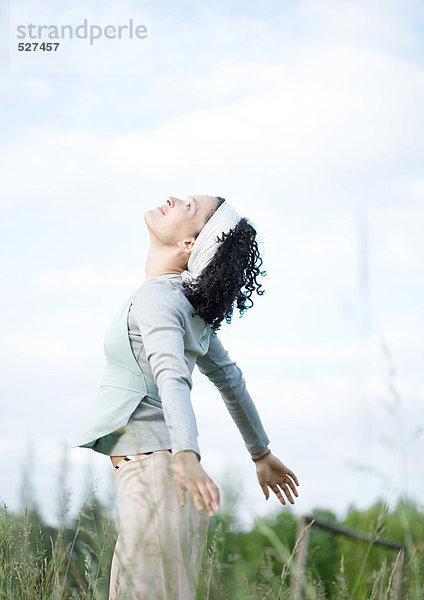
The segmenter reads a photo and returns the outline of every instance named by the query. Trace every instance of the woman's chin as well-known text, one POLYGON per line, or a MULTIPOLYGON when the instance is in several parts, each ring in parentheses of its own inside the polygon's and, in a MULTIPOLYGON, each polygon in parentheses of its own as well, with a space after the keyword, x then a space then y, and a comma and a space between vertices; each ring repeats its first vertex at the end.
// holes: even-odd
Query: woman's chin
POLYGON ((156 214, 156 213, 160 212, 155 209, 150 209, 144 212, 144 219, 148 227, 150 221, 155 218, 156 214))

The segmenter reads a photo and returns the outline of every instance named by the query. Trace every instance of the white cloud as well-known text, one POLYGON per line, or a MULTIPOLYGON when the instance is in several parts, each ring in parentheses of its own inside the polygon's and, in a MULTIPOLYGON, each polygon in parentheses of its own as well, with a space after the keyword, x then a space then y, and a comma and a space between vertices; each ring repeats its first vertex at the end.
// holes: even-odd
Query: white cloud
POLYGON ((8 373, 12 376, 22 372, 22 365, 25 364, 25 376, 43 380, 59 376, 66 379, 70 372, 74 373, 76 368, 80 373, 85 373, 96 367, 102 357, 98 354, 103 353, 102 342, 107 321, 105 317, 100 311, 63 309, 59 308, 55 310, 38 311, 33 315, 13 324, 11 328, 4 328, 0 348, 3 373, 8 373))
MULTIPOLYGON (((219 173, 221 181, 236 189, 242 176, 241 192, 266 180, 266 189, 278 189, 297 196, 296 188, 310 194, 317 185, 330 185, 331 178, 343 176, 347 186, 364 169, 366 174, 372 163, 380 175, 386 160, 415 164, 417 151, 422 150, 422 137, 417 130, 420 105, 418 99, 424 92, 424 81, 418 68, 405 61, 371 49, 340 47, 295 57, 272 65, 257 63, 255 68, 263 71, 260 89, 254 83, 242 96, 217 107, 202 107, 164 119, 149 130, 133 128, 132 132, 114 133, 44 127, 24 135, 3 150, 1 175, 5 191, 3 202, 8 204, 21 201, 89 204, 88 208, 113 203, 118 190, 122 189, 122 201, 130 206, 134 199, 133 185, 138 185, 144 193, 154 194, 154 182, 159 177, 170 185, 172 181, 208 181, 211 169, 219 173), (25 179, 19 176, 23 167, 26 173, 25 179)), ((249 64, 238 59, 228 71, 238 69, 247 76, 249 64)), ((210 86, 215 87, 216 74, 212 73, 202 77, 211 77, 210 86)), ((92 95, 90 102, 98 103, 92 95)))
MULTIPOLYGON (((405 271, 420 272, 424 267, 424 240, 421 234, 424 222, 424 203, 422 199, 409 196, 406 188, 403 200, 397 204, 370 207, 371 260, 374 268, 377 271, 384 267, 388 267, 393 273, 398 271, 405 275, 405 271)), ((412 187, 416 189, 416 184, 412 187)))
POLYGON ((82 289, 87 293, 87 288, 100 286, 105 287, 116 287, 124 285, 135 285, 140 279, 140 272, 100 269, 94 266, 85 265, 80 267, 68 269, 54 269, 34 274, 28 282, 29 288, 36 292, 45 294, 48 293, 66 290, 66 291, 73 290, 78 292, 82 289))

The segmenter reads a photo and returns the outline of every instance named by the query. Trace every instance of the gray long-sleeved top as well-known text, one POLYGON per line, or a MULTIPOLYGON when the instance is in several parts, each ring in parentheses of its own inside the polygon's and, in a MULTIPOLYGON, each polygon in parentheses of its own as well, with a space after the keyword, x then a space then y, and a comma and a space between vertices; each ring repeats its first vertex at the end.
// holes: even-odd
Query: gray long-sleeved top
POLYGON ((257 453, 263 450, 270 442, 253 401, 247 390, 241 369, 229 356, 218 337, 198 314, 193 316, 193 307, 186 297, 180 280, 155 278, 145 280, 135 293, 128 317, 128 333, 134 355, 143 372, 157 383, 161 403, 146 396, 132 414, 126 426, 99 438, 92 449, 108 455, 134 454, 171 447, 174 453, 183 450, 193 450, 200 456, 200 451, 197 441, 198 433, 195 415, 191 404, 192 374, 194 365, 214 383, 240 432, 249 452, 257 453))

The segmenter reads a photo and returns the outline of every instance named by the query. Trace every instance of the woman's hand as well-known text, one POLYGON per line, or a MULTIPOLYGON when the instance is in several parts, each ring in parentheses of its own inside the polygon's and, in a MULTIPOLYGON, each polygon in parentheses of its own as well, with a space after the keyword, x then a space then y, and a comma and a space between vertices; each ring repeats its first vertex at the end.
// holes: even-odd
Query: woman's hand
POLYGON ((294 505, 294 501, 290 491, 290 489, 297 498, 298 492, 294 484, 299 485, 296 475, 288 468, 275 456, 269 454, 262 459, 256 462, 256 470, 259 483, 267 501, 269 497, 269 492, 268 487, 272 489, 282 504, 287 504, 279 488, 283 491, 290 503, 294 505))
POLYGON ((181 506, 185 505, 185 489, 189 492, 197 509, 202 511, 205 506, 210 517, 215 515, 212 505, 212 501, 216 510, 220 509, 220 501, 219 490, 216 485, 203 469, 195 452, 191 451, 180 451, 174 456, 175 470, 174 480, 177 496, 181 506))

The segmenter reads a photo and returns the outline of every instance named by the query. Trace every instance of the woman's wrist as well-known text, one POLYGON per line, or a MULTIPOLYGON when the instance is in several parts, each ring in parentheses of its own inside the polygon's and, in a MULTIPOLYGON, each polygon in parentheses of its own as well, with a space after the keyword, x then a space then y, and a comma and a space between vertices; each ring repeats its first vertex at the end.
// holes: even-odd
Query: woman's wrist
POLYGON ((258 459, 269 454, 270 452, 270 451, 267 446, 265 449, 264 449, 258 453, 251 453, 251 456, 252 460, 258 459))
POLYGON ((194 462, 192 461, 200 462, 200 456, 193 450, 181 450, 174 455, 174 460, 180 462, 194 462))

